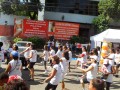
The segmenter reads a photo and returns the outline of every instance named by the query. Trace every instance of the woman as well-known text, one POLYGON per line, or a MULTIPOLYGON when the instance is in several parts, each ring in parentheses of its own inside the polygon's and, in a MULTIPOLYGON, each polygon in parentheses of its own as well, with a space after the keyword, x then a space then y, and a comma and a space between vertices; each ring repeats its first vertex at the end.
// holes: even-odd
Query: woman
POLYGON ((62 52, 63 54, 62 50, 62 46, 58 46, 58 50, 56 54, 59 58, 62 58, 62 52))
POLYGON ((118 48, 116 51, 115 58, 116 70, 116 75, 114 76, 119 77, 119 73, 118 75, 119 71, 120 70, 118 70, 120 66, 120 52, 118 48))
POLYGON ((115 72, 114 65, 113 67, 110 63, 109 65, 109 60, 108 59, 104 59, 103 65, 100 70, 100 72, 104 73, 103 74, 103 77, 101 78, 106 79, 106 90, 110 90, 110 86, 113 80, 113 75, 115 72))
POLYGON ((9 76, 14 75, 22 76, 22 71, 21 73, 22 67, 21 59, 20 61, 18 58, 19 55, 17 51, 12 51, 10 55, 10 56, 12 59, 8 64, 8 65, 5 71, 7 73, 9 73, 9 76))
POLYGON ((46 45, 45 44, 43 54, 44 55, 40 56, 44 58, 44 63, 45 73, 44 71, 45 75, 48 71, 47 70, 46 64, 48 60, 49 56, 48 46, 46 45))
POLYGON ((75 55, 78 57, 76 65, 77 68, 78 66, 79 62, 80 63, 82 68, 83 68, 83 64, 87 62, 87 56, 86 47, 84 45, 82 48, 82 54, 78 55, 75 55))
POLYGON ((92 80, 91 80, 89 85, 88 90, 104 90, 104 81, 100 79, 94 79, 92 80))
POLYGON ((61 79, 62 73, 61 67, 60 67, 59 63, 60 61, 58 56, 53 56, 52 59, 53 66, 53 70, 52 71, 49 75, 44 81, 45 82, 49 82, 45 88, 45 90, 52 90, 50 89, 55 90, 56 90, 57 87, 61 79))
POLYGON ((79 67, 76 68, 80 69, 83 73, 86 73, 86 76, 80 80, 80 82, 82 85, 83 90, 85 90, 84 82, 85 83, 89 83, 90 81, 91 80, 96 78, 97 76, 98 67, 96 58, 91 58, 91 64, 88 68, 84 69, 83 69, 79 67))
POLYGON ((69 52, 65 51, 64 51, 62 55, 62 58, 60 60, 60 67, 61 65, 63 75, 62 76, 62 90, 66 89, 65 88, 64 77, 67 72, 68 68, 68 63, 69 57, 67 53, 69 52))
POLYGON ((34 80, 34 66, 37 60, 37 51, 35 50, 35 46, 33 45, 31 45, 31 48, 29 56, 27 59, 29 60, 28 69, 29 69, 31 78, 29 79, 34 80))
POLYGON ((109 63, 112 67, 114 64, 115 54, 115 50, 113 48, 112 50, 111 48, 110 53, 107 58, 108 60, 109 58, 109 63))

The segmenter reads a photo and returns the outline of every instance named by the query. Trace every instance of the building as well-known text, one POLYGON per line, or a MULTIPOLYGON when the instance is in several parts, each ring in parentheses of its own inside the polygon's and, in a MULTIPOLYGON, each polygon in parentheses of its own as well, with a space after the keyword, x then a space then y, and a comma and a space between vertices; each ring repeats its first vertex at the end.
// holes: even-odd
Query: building
POLYGON ((57 0, 57 1, 55 4, 54 2, 48 3, 46 2, 45 4, 45 8, 44 19, 47 20, 63 21, 67 22, 71 22, 78 23, 80 24, 79 35, 79 36, 84 37, 87 39, 88 42, 89 37, 94 34, 94 30, 92 28, 92 22, 95 17, 98 16, 98 6, 99 0, 57 0))

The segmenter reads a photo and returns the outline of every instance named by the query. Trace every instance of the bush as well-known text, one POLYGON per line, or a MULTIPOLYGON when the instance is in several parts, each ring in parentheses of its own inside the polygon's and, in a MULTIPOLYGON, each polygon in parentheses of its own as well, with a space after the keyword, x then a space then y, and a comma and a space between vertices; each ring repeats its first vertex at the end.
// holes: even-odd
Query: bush
POLYGON ((26 40, 29 41, 33 43, 34 45, 35 43, 36 48, 42 49, 44 47, 46 40, 38 37, 31 37, 26 40))
POLYGON ((70 43, 74 44, 76 42, 81 43, 85 43, 85 41, 83 37, 76 36, 72 36, 70 39, 70 43))

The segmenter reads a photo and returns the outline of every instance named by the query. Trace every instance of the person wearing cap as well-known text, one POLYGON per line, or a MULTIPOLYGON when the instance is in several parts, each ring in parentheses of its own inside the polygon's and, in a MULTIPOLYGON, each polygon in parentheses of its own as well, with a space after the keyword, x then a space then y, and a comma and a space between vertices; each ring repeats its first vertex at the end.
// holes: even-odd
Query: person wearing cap
POLYGON ((106 90, 110 90, 110 86, 113 80, 113 75, 115 72, 114 65, 113 67, 110 63, 109 65, 109 59, 104 59, 104 61, 102 67, 100 68, 100 72, 104 73, 103 74, 103 75, 102 79, 105 79, 106 83, 106 90))
POLYGON ((81 72, 86 74, 86 76, 81 77, 80 82, 82 85, 83 90, 85 90, 85 85, 83 84, 88 83, 91 81, 91 80, 96 78, 97 77, 97 73, 98 69, 97 60, 93 58, 89 59, 91 60, 91 64, 88 68, 84 69, 79 67, 76 68, 80 69, 81 72))
POLYGON ((17 51, 12 51, 10 55, 10 56, 12 59, 8 64, 7 68, 6 68, 5 72, 9 74, 9 76, 14 75, 22 76, 22 71, 21 73, 22 67, 21 59, 20 61, 18 58, 19 55, 17 51))

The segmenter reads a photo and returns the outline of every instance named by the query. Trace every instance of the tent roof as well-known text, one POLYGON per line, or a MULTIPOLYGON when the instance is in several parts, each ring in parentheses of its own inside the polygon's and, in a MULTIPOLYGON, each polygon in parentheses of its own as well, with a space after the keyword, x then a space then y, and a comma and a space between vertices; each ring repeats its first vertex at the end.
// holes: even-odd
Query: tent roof
POLYGON ((93 41, 98 41, 102 42, 102 41, 115 42, 120 42, 120 30, 118 29, 108 29, 106 30, 101 33, 90 37, 90 40, 93 41))

